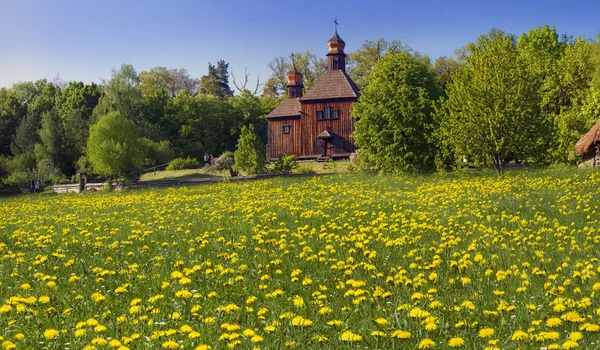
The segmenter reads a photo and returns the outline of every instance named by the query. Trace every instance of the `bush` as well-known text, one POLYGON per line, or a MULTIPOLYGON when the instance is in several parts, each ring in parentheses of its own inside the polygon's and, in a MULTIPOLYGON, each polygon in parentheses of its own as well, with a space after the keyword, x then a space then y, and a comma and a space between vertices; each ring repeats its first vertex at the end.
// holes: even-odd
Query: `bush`
POLYGON ((201 166, 200 162, 196 159, 194 158, 188 157, 186 158, 176 158, 172 160, 166 168, 167 171, 178 170, 199 168, 201 166))
POLYGON ((294 172, 294 173, 299 174, 308 174, 315 173, 315 171, 311 168, 307 166, 299 166, 294 172))
POLYGON ((239 175, 235 169, 235 158, 233 152, 228 151, 224 153, 215 160, 215 164, 213 169, 219 171, 229 171, 231 177, 239 175))
POLYGON ((274 163, 272 169, 274 173, 279 174, 289 174, 299 166, 296 157, 293 155, 281 155, 274 163))

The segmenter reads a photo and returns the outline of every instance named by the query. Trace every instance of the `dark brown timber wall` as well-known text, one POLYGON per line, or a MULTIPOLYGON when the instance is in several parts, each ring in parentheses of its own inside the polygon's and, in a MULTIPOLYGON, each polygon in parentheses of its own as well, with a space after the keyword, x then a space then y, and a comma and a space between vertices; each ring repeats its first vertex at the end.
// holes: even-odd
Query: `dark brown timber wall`
POLYGON ((352 103, 356 102, 356 98, 349 99, 302 101, 301 126, 302 130, 301 141, 301 156, 320 156, 324 152, 320 141, 316 138, 321 132, 327 129, 337 135, 333 141, 333 148, 327 151, 327 155, 348 155, 356 150, 351 134, 354 130, 354 125, 355 119, 351 114, 352 103), (335 120, 317 120, 317 111, 322 111, 325 106, 329 106, 333 109, 339 110, 339 119, 335 120))
POLYGON ((267 157, 270 159, 275 159, 282 155, 293 155, 300 156, 300 135, 301 133, 300 126, 301 128, 300 117, 284 117, 282 118, 273 118, 268 120, 268 138, 267 157), (283 125, 290 125, 290 131, 288 134, 284 134, 283 129, 283 125))

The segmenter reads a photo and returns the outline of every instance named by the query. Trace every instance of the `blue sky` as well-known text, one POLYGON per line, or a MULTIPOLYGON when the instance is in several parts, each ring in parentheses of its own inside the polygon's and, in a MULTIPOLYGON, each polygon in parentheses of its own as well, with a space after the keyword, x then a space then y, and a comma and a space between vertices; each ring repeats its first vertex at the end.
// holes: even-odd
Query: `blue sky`
POLYGON ((246 66, 254 79, 259 74, 263 82, 270 73, 266 65, 274 57, 308 49, 323 57, 326 53, 326 42, 334 32, 333 19, 337 16, 339 22, 338 33, 347 42, 346 53, 355 50, 365 41, 382 37, 388 40, 396 39, 434 58, 443 55, 451 56, 455 50, 492 28, 499 28, 511 33, 518 34, 544 24, 555 26, 560 33, 595 37, 600 31, 600 1, 511 0, 501 1, 412 1, 408 0, 388 1, 298 1, 197 1, 61 0, 0 0, 0 87, 9 86, 16 82, 45 78, 52 79, 58 74, 66 81, 100 82, 110 76, 110 70, 124 63, 132 63, 138 72, 157 66, 172 68, 186 68, 195 78, 206 74, 208 63, 223 59, 229 62, 234 72, 241 76, 246 66))

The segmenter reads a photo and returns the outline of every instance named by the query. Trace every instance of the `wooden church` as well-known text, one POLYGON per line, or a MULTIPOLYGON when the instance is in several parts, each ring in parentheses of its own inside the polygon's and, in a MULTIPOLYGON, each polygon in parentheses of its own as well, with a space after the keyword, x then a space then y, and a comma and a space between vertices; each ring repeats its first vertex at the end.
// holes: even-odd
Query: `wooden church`
POLYGON ((332 38, 327 42, 328 48, 327 58, 328 66, 327 72, 307 91, 303 92, 303 75, 294 68, 287 73, 287 98, 282 103, 266 116, 268 123, 268 135, 267 156, 271 161, 282 155, 294 155, 299 159, 310 159, 325 160, 331 158, 348 158, 356 149, 352 137, 355 120, 351 113, 352 105, 360 96, 359 88, 345 72, 346 55, 344 51, 345 44, 336 31, 332 38))

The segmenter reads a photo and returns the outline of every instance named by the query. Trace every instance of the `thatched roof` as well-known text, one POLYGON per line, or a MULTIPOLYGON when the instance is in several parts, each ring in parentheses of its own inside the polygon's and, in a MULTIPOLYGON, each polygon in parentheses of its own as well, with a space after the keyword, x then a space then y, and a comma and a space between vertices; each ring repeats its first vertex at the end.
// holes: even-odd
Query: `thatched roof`
POLYGON ((600 119, 589 131, 580 138, 576 145, 576 149, 577 153, 582 154, 586 154, 595 143, 600 142, 600 119))

